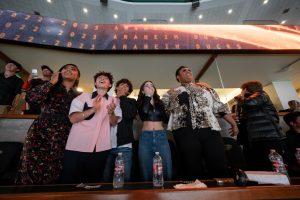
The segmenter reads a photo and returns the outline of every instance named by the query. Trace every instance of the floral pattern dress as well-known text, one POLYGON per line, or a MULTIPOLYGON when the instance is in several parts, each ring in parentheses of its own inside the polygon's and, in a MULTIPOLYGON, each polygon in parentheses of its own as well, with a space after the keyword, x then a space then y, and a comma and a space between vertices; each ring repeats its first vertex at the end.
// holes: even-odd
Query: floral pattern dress
POLYGON ((29 128, 25 141, 20 161, 19 170, 16 179, 16 184, 45 184, 54 183, 58 181, 62 168, 62 163, 66 142, 72 125, 69 120, 68 115, 72 100, 79 94, 73 89, 67 91, 63 85, 59 84, 54 86, 49 82, 37 86, 28 91, 27 96, 28 101, 37 103, 41 105, 42 112, 29 128))

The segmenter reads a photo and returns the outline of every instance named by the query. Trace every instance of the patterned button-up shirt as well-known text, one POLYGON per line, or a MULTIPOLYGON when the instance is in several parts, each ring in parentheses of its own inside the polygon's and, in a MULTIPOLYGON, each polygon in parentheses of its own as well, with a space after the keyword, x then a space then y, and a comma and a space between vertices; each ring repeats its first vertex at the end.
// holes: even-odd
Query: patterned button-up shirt
POLYGON ((213 89, 191 83, 189 84, 184 84, 174 89, 169 90, 166 94, 163 95, 162 100, 165 106, 166 110, 170 116, 169 127, 172 131, 184 127, 192 127, 193 129, 200 128, 210 128, 217 131, 221 130, 217 119, 214 114, 218 114, 222 116, 230 113, 229 109, 227 105, 221 102, 217 94, 213 89))

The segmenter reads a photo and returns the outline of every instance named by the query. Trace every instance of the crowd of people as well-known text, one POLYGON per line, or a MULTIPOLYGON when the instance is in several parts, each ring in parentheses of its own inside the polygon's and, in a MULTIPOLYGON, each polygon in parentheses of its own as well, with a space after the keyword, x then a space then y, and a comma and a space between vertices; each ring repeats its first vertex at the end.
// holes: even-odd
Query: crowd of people
POLYGON ((300 148, 300 112, 295 109, 283 117, 290 129, 285 136, 279 124, 279 116, 270 98, 259 81, 249 81, 241 84, 241 94, 235 97, 237 112, 233 115, 227 104, 222 103, 214 89, 207 83, 194 83, 193 73, 188 66, 180 66, 175 72, 175 79, 179 82, 179 86, 171 89, 161 97, 157 93, 155 83, 149 80, 141 85, 137 100, 128 97, 133 90, 132 82, 124 77, 115 84, 115 97, 108 94, 114 83, 113 75, 109 72, 100 71, 94 75, 94 82, 95 90, 90 93, 85 92, 79 93, 76 89, 79 83, 80 75, 79 67, 74 64, 67 64, 63 66, 56 72, 46 65, 42 65, 43 79, 34 79, 30 77, 25 83, 15 74, 23 68, 17 61, 9 61, 5 67, 5 72, 0 75, 0 96, 1 112, 5 113, 14 105, 15 97, 20 95, 22 87, 26 90, 26 102, 27 108, 25 114, 39 114, 28 130, 21 156, 15 184, 41 184, 64 183, 99 182, 111 182, 113 177, 114 161, 119 152, 123 154, 125 167, 124 174, 125 181, 132 181, 134 137, 134 121, 139 118, 142 124, 142 128, 138 144, 138 161, 141 181, 151 181, 153 172, 152 163, 153 157, 157 151, 162 156, 164 180, 170 180, 177 178, 188 180, 227 177, 232 175, 230 170, 236 170, 237 166, 229 164, 227 152, 226 141, 221 133, 224 129, 223 123, 227 124, 225 131, 228 137, 236 138, 230 141, 241 149, 244 164, 237 167, 252 170, 272 170, 272 166, 268 158, 270 149, 275 149, 284 159, 292 174, 299 165, 295 157, 296 148, 300 148), (179 161, 176 177, 174 177, 174 156, 167 135, 171 131, 173 136, 179 161))

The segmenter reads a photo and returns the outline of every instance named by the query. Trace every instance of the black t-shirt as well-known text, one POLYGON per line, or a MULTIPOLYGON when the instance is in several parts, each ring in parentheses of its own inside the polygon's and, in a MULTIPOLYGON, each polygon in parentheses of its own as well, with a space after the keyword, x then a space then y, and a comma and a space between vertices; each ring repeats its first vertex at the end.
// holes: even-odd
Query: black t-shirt
POLYGON ((14 99, 17 94, 21 93, 21 89, 23 84, 23 80, 15 75, 7 78, 5 78, 4 73, 1 73, 0 76, 0 105, 11 105, 14 99))

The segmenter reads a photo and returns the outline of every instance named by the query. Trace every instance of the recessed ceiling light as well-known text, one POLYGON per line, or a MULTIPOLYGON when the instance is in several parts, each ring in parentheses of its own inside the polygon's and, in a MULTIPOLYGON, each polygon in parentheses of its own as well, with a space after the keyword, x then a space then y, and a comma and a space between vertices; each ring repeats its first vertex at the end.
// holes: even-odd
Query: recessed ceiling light
POLYGON ((83 8, 83 12, 86 13, 88 13, 88 9, 87 8, 83 8))
POLYGON ((147 20, 146 16, 145 18, 144 16, 143 21, 146 22, 147 20))
POLYGON ((199 15, 199 19, 202 19, 204 17, 201 15, 199 15))
POLYGON ((171 22, 175 21, 174 20, 174 18, 172 17, 168 20, 171 22))
POLYGON ((263 3, 264 5, 268 3, 269 0, 264 0, 263 3))
POLYGON ((116 14, 115 14, 112 16, 116 19, 118 19, 118 15, 116 14))
POLYGON ((228 14, 230 14, 234 11, 231 9, 230 9, 228 10, 228 14))
POLYGON ((280 24, 285 24, 286 22, 286 20, 284 20, 280 22, 282 23, 280 24))
POLYGON ((48 3, 52 3, 52 0, 47 0, 48 3))

